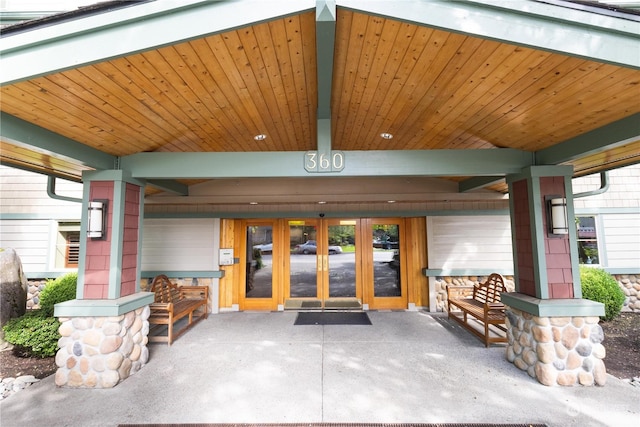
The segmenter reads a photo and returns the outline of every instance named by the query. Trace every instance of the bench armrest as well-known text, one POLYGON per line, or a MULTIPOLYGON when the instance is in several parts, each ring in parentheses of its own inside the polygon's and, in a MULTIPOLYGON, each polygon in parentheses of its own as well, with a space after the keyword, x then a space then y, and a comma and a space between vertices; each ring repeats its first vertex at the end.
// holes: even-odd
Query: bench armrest
POLYGON ((209 288, 208 286, 180 286, 180 298, 199 298, 208 300, 209 292, 208 294, 209 288))
POLYGON ((505 309, 505 305, 501 303, 490 302, 484 304, 484 309, 485 313, 487 313, 491 311, 504 311, 505 309))
POLYGON ((472 298, 474 286, 457 286, 447 285, 446 290, 447 288, 447 299, 468 299, 472 298))
POLYGON ((173 303, 157 303, 155 302, 150 304, 150 307, 151 311, 170 312, 174 311, 173 310, 173 303))

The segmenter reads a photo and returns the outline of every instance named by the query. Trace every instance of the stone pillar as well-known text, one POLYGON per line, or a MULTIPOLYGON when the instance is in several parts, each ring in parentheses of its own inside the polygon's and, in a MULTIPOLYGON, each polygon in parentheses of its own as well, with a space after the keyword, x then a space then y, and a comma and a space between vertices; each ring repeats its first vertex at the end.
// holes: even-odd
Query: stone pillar
POLYGON ((573 223, 574 214, 571 182, 572 168, 565 166, 535 166, 524 169, 521 174, 506 177, 509 185, 514 260, 515 266, 515 292, 502 294, 502 301, 507 307, 507 359, 545 385, 604 385, 607 376, 603 361, 605 350, 601 343, 604 338, 602 328, 598 325, 599 317, 604 315, 604 304, 582 299, 578 262, 576 229, 573 223), (566 198, 569 231, 565 234, 555 234, 550 231, 547 201, 552 198, 566 198))
POLYGON ((113 387, 136 372, 145 365, 148 359, 148 351, 147 347, 149 326, 148 318, 150 312, 148 305, 119 316, 99 317, 61 317, 59 350, 56 355, 56 363, 58 367, 55 377, 56 386, 74 388, 109 388, 113 387))
POLYGON ((55 380, 57 386, 76 388, 106 388, 113 387, 143 367, 148 359, 149 305, 153 300, 153 293, 140 291, 140 250, 143 210, 144 183, 131 178, 125 171, 93 171, 83 174, 84 188, 81 233, 80 252, 77 299, 55 305, 54 315, 61 321, 60 332, 62 336, 56 357, 57 369, 55 380), (88 237, 88 202, 99 200, 107 206, 105 232, 101 238, 88 237))
POLYGON ((553 317, 536 316, 510 307, 506 313, 507 333, 508 343, 506 355, 507 359, 546 386, 560 385, 565 386, 582 385, 586 386, 606 384, 606 370, 603 361, 605 349, 601 343, 605 337, 597 316, 553 317))

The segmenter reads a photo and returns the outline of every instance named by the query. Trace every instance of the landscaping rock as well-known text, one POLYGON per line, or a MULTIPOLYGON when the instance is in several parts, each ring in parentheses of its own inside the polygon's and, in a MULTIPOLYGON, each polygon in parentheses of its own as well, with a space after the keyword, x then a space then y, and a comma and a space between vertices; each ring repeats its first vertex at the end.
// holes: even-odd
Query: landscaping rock
POLYGON ((21 261, 14 249, 8 248, 6 249, 0 248, 0 349, 5 348, 10 345, 4 341, 4 332, 2 328, 10 319, 19 317, 25 314, 26 310, 28 283, 27 279, 23 271, 21 261))

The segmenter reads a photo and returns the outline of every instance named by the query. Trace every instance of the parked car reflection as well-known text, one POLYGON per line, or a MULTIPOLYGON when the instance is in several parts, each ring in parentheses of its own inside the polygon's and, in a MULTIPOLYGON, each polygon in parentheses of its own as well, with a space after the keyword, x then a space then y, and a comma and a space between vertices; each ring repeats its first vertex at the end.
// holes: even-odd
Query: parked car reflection
POLYGON ((258 250, 262 253, 265 253, 272 252, 273 246, 273 244, 271 243, 265 243, 267 244, 262 244, 254 245, 253 248, 254 250, 258 250))
MULTIPOLYGON (((310 240, 302 244, 295 245, 294 252, 300 254, 317 254, 317 246, 316 241, 310 240)), ((328 248, 328 254, 335 254, 342 253, 342 247, 334 245, 330 245, 328 248)))

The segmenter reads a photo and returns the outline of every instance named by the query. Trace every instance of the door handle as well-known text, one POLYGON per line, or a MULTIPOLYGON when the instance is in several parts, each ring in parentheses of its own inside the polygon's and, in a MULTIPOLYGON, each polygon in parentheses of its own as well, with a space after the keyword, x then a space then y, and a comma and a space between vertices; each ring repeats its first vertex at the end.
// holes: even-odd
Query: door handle
POLYGON ((322 255, 323 261, 323 271, 328 271, 328 255, 322 255))

